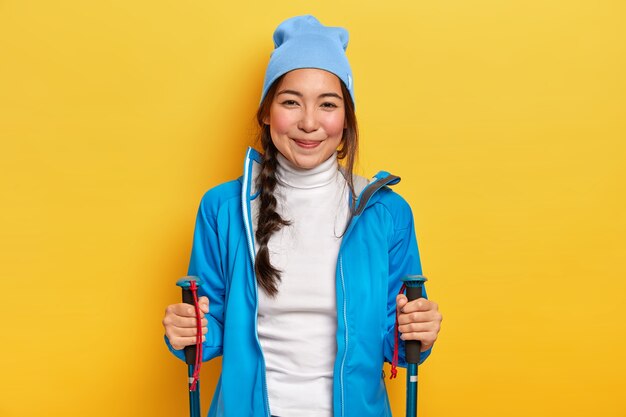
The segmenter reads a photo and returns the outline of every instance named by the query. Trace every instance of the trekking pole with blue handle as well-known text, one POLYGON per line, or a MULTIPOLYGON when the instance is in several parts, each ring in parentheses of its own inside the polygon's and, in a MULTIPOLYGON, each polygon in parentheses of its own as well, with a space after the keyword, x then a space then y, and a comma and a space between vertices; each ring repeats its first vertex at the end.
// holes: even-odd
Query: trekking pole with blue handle
MULTIPOLYGON (((406 340, 405 347, 407 366, 407 382, 406 405, 406 417, 417 417, 418 374, 418 366, 420 357, 421 343, 417 340, 406 340)), ((409 302, 416 299, 423 297, 423 286, 427 278, 421 275, 413 275, 402 278, 406 288, 406 295, 409 302)))
MULTIPOLYGON (((188 377, 190 417, 201 417, 199 392, 200 390, 196 369, 197 361, 197 345, 189 345, 184 348, 185 360, 188 366, 188 377)), ((194 291, 199 287, 201 282, 199 278, 194 276, 187 276, 178 280, 176 285, 182 288, 182 297, 183 303, 189 304, 197 307, 195 302, 196 298, 194 291)))

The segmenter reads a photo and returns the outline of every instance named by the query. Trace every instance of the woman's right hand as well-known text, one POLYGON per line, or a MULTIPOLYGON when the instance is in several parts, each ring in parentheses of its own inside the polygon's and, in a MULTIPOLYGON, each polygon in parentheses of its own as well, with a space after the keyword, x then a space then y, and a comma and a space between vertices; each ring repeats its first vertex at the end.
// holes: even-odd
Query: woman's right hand
MULTIPOLYGON (((170 343, 175 350, 183 349, 185 346, 194 345, 196 342, 197 329, 196 328, 196 315, 194 306, 186 303, 171 304, 166 308, 164 318, 162 322, 165 329, 166 336, 168 337, 170 343)), ((203 343, 206 339, 205 335, 208 331, 208 322, 205 316, 209 311, 209 301, 207 297, 203 296, 198 298, 198 303, 200 310, 202 319, 201 323, 202 325, 203 343)))

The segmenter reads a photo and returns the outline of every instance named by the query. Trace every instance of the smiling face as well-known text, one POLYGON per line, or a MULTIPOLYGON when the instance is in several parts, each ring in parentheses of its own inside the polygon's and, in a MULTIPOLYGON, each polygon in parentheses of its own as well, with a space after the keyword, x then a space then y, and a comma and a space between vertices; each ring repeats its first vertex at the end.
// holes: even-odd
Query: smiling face
POLYGON ((285 74, 279 83, 269 109, 269 115, 263 118, 263 123, 269 126, 273 144, 283 156, 299 168, 311 169, 325 161, 336 151, 342 140, 344 128, 346 128, 344 99, 339 78, 330 72, 318 69, 298 69, 285 74))

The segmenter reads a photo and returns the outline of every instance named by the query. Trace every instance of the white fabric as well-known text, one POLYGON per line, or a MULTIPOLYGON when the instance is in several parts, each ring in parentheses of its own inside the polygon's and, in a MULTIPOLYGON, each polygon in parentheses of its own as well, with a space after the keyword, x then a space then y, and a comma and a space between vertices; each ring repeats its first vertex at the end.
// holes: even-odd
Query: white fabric
POLYGON ((291 223, 272 236, 268 244, 271 263, 282 272, 278 295, 272 299, 259 289, 258 332, 265 359, 270 409, 272 415, 283 416, 319 417, 332 416, 332 392, 333 368, 336 355, 336 332, 337 320, 335 278, 337 259, 342 236, 349 216, 348 189, 345 179, 339 171, 335 154, 321 165, 310 170, 300 170, 279 154, 276 192, 278 213, 291 223))

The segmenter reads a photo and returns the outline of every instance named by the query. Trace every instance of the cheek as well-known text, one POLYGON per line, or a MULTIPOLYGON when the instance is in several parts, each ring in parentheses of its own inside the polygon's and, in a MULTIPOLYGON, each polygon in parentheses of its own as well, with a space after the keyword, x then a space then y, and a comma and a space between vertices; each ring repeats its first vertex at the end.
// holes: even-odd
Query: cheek
POLYGON ((326 132, 328 136, 342 136, 343 134, 344 126, 345 122, 345 118, 343 114, 333 114, 328 118, 324 121, 323 125, 326 132))
POLYGON ((270 125, 272 130, 278 133, 284 133, 288 132, 293 122, 289 116, 288 112, 272 111, 270 117, 270 125))

